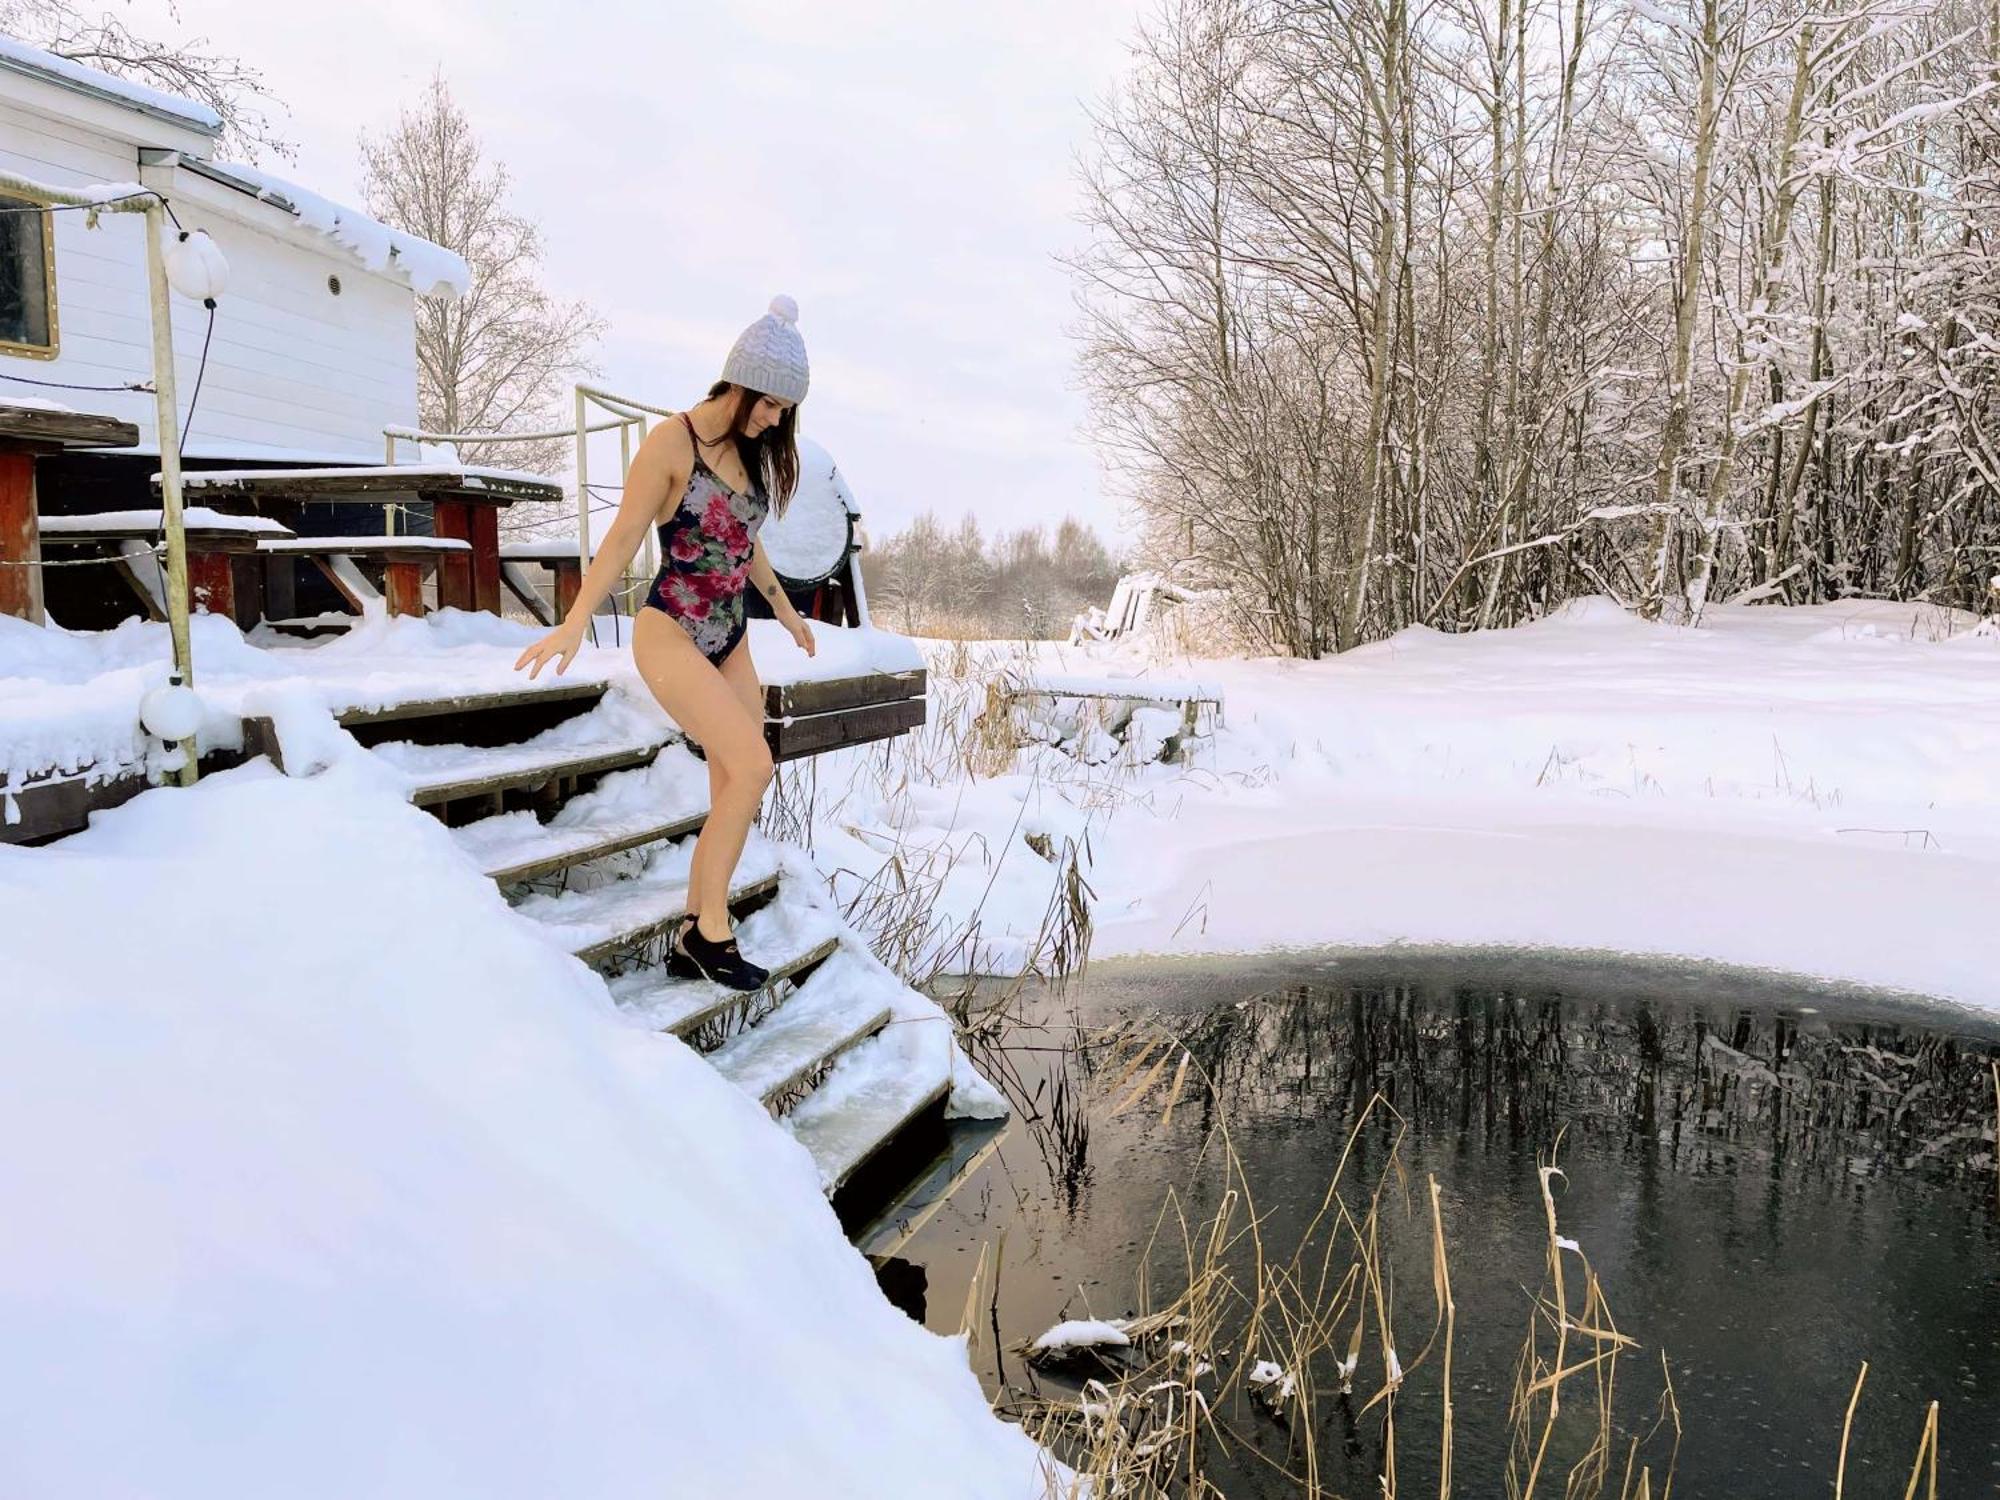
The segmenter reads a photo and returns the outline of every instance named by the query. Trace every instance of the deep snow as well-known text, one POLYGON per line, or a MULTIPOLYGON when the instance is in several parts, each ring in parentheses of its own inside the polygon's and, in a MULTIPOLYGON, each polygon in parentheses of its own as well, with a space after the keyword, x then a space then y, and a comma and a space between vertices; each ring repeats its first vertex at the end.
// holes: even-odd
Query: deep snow
POLYGON ((405 804, 393 768, 353 753, 308 779, 281 777, 264 762, 129 802, 56 847, 0 850, 0 941, 9 957, 0 1059, 0 1323, 9 1337, 0 1388, 0 1488, 11 1494, 110 1497, 360 1496, 958 1496, 1024 1500, 1044 1494, 1039 1450, 990 1413, 958 1343, 930 1335, 888 1304, 831 1216, 806 1152, 682 1044, 619 1017, 601 979, 534 934, 437 821, 405 804))

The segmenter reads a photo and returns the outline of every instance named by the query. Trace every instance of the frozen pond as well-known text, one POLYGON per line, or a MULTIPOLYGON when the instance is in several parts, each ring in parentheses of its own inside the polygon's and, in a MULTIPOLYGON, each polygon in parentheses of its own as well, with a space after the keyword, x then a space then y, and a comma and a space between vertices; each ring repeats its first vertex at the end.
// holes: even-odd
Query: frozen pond
MULTIPOLYGON (((1215 1213, 1232 1178, 1217 1127, 1226 1123, 1268 1260, 1291 1254, 1314 1217, 1349 1138, 1340 1197, 1360 1213, 1381 1183, 1379 1228, 1396 1346, 1408 1365, 1431 1337, 1434 1321, 1429 1176, 1438 1179, 1454 1299, 1455 1493, 1504 1493, 1510 1389, 1547 1257, 1538 1165, 1562 1135, 1555 1197, 1562 1233, 1582 1244, 1630 1350, 1617 1367, 1615 1495, 1626 1442, 1655 1428, 1665 1355, 1683 1427, 1675 1492, 1775 1497, 1830 1493, 1844 1414, 1861 1361, 1870 1363, 1848 1456, 1847 1494, 1902 1493, 1931 1399, 1940 1402, 1941 1491, 1984 1494, 2000 1481, 2000 1190, 1992 1157, 2000 1018, 1715 971, 1462 954, 1095 968, 1063 994, 1033 993, 988 1057, 1027 1103, 981 1168, 883 1267, 884 1286, 938 1331, 958 1333, 982 1250, 1000 1269, 981 1283, 974 1366, 1010 1402, 1072 1392, 1081 1376, 1029 1369, 1016 1348, 1062 1319, 1133 1314, 1156 1220, 1171 1189, 1191 1222, 1215 1213), (1149 1035, 1176 1037, 1194 1063, 1169 1116, 1170 1067, 1120 1112, 1152 1064, 1126 1071, 1149 1035)), ((1346 1399, 1325 1370, 1311 1418, 1320 1479, 1341 1495, 1379 1494, 1384 1405, 1362 1408, 1383 1382, 1368 1352, 1346 1399)), ((1220 1406, 1234 1450, 1211 1471, 1232 1498, 1302 1494, 1303 1434, 1235 1396, 1220 1406)), ((1395 1398, 1396 1465, 1403 1494, 1436 1493, 1440 1360, 1434 1347, 1395 1398)), ((1152 1246, 1151 1306, 1171 1297, 1183 1258, 1176 1233, 1171 1251, 1152 1246)), ((1253 1280, 1247 1235, 1231 1252, 1239 1281, 1253 1280)), ((1639 1461, 1662 1460, 1671 1432, 1652 1432, 1639 1461)), ((1589 1398, 1588 1376, 1563 1388, 1565 1407, 1589 1398)))

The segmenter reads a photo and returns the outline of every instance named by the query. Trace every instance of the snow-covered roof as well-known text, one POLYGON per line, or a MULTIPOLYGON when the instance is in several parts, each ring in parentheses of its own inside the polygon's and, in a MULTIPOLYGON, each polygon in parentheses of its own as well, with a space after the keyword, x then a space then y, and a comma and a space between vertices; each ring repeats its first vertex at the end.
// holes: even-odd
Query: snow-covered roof
POLYGON ((40 77, 67 88, 215 136, 222 131, 223 121, 214 109, 43 51, 11 37, 0 35, 0 68, 40 77))
POLYGON ((289 213, 347 251, 369 270, 390 274, 410 285, 419 295, 463 296, 470 284, 470 269, 461 255, 418 236, 388 226, 357 209, 334 201, 258 167, 177 155, 178 166, 249 195, 289 213))

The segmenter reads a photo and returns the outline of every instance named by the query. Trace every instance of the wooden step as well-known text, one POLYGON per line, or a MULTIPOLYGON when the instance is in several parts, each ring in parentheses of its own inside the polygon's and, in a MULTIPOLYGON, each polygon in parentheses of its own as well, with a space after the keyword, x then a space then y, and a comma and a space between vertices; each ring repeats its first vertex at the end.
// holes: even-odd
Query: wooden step
POLYGON ((342 709, 335 715, 340 725, 350 728, 447 715, 488 712, 528 705, 592 704, 602 699, 609 685, 605 680, 592 681, 558 681, 548 686, 521 687, 455 695, 414 698, 392 704, 342 709))
POLYGON ((642 767, 654 761, 663 745, 659 741, 644 741, 579 747, 469 746, 421 746, 405 743, 381 747, 376 751, 410 779, 410 801, 423 807, 456 799, 537 787, 557 779, 642 767))
POLYGON ((851 982, 855 968, 838 963, 826 966, 761 1022, 735 1037, 709 1055, 711 1063, 726 1078, 768 1106, 859 1043, 881 1031, 893 1012, 887 996, 851 982))
MULTIPOLYGON (((951 1079, 944 1065, 933 1073, 901 1067, 885 1067, 869 1086, 843 1096, 837 1108, 813 1107, 819 1101, 809 1098, 786 1123, 811 1154, 819 1170, 823 1188, 831 1196, 876 1152, 950 1091, 951 1079)), ((869 1049, 893 1045, 895 1037, 879 1036, 863 1042, 849 1054, 850 1066, 857 1064, 869 1049)))
POLYGON ((946 1122, 944 1144, 922 1168, 852 1230, 849 1239, 865 1256, 878 1260, 897 1254, 959 1189, 975 1176, 998 1150, 1013 1121, 1009 1120, 961 1120, 946 1122))
POLYGON ((540 823, 532 812, 523 811, 486 818, 450 831, 460 846, 497 884, 508 885, 540 878, 588 861, 656 842, 676 840, 699 832, 706 818, 706 809, 689 813, 596 818, 566 826, 540 823))
MULTIPOLYGON (((596 963, 664 936, 686 916, 686 887, 682 881, 639 879, 614 882, 588 891, 529 897, 514 908, 541 926, 551 940, 587 963, 596 963)), ((732 913, 758 905, 775 892, 779 881, 774 852, 767 850, 745 854, 728 897, 732 913)))
POLYGON ((771 976, 766 986, 755 992, 736 991, 706 980, 686 980, 673 977, 662 967, 650 968, 612 981, 611 990, 623 1010, 657 1029, 684 1037, 728 1012, 803 979, 839 948, 838 934, 828 934, 800 945, 758 940, 755 915, 739 931, 739 944, 746 957, 766 968, 771 976))

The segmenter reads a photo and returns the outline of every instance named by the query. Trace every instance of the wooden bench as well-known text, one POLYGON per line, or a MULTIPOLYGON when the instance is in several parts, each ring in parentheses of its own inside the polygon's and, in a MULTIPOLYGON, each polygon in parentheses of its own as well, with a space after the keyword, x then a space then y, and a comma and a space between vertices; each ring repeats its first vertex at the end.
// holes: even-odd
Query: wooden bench
MULTIPOLYGON (((204 507, 188 507, 183 513, 191 606, 231 618, 240 628, 255 624, 261 613, 261 581, 256 559, 262 543, 288 541, 294 533, 276 521, 261 517, 224 515, 204 507)), ((136 510, 40 518, 41 544, 44 549, 101 556, 113 564, 151 621, 167 619, 166 583, 157 548, 165 524, 161 510, 136 510)))
POLYGON ((498 533, 498 512, 519 501, 562 501, 564 488, 553 480, 511 471, 453 464, 211 470, 192 470, 183 475, 187 496, 241 504, 246 508, 262 504, 369 503, 390 507, 428 504, 435 538, 466 542, 466 551, 440 557, 437 590, 439 606, 502 612, 501 560, 498 533))
POLYGON ((1178 707, 1181 712, 1180 738, 1183 756, 1198 732, 1200 710, 1205 706, 1213 710, 1215 725, 1223 723, 1224 697, 1221 688, 1194 682, 1136 678, 1100 678, 1077 675, 1039 673, 1017 680, 1000 680, 988 684, 986 716, 991 721, 1010 714, 1015 703, 1025 699, 1102 701, 1136 707, 1178 707))
POLYGON ((464 540, 415 536, 366 536, 362 537, 291 537, 260 542, 259 551, 268 556, 297 556, 309 559, 359 615, 370 601, 385 598, 390 615, 421 617, 427 613, 423 590, 424 579, 439 568, 444 560, 470 554, 472 546, 464 540), (385 583, 379 592, 359 564, 364 561, 380 565, 385 583))
POLYGON ((40 624, 45 619, 41 534, 35 479, 36 458, 79 448, 128 447, 138 444, 140 433, 134 424, 105 416, 74 412, 53 405, 0 401, 0 612, 40 624))

